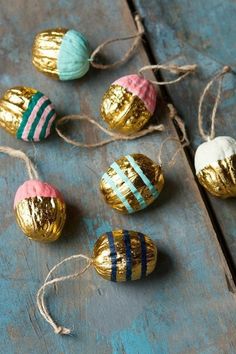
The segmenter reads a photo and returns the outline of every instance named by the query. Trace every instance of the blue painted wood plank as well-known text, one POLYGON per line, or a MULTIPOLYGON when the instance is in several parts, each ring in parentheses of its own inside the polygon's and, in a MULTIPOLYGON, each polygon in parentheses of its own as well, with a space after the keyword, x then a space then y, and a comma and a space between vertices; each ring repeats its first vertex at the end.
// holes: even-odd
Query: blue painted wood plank
MULTIPOLYGON (((236 5, 234 1, 228 0, 222 2, 218 0, 204 1, 174 0, 174 1, 150 0, 147 5, 146 0, 135 0, 135 6, 143 17, 149 42, 157 62, 166 63, 198 63, 198 72, 194 77, 190 77, 178 84, 167 87, 170 98, 186 122, 192 145, 194 149, 202 142, 197 128, 197 110, 199 98, 203 89, 212 76, 225 65, 230 65, 235 73, 236 65, 236 49, 234 20, 236 15, 236 5)), ((217 135, 236 137, 235 131, 236 125, 234 117, 236 112, 236 81, 235 74, 231 74, 224 78, 222 100, 217 114, 216 131, 217 135)), ((219 223, 219 227, 225 238, 235 266, 236 266, 236 247, 235 200, 220 200, 208 195, 210 204, 219 223)), ((205 117, 210 117, 210 110, 214 101, 215 93, 213 90, 204 110, 205 117)), ((209 129, 209 119, 206 119, 205 127, 209 129)), ((163 78, 169 78, 163 71, 163 78)))
MULTIPOLYGON (((0 270, 0 326, 1 334, 0 353, 89 353, 165 354, 171 353, 234 353, 236 342, 234 333, 236 313, 235 295, 228 289, 230 274, 222 254, 207 212, 184 154, 180 154, 175 168, 165 171, 166 185, 155 205, 135 215, 123 216, 109 209, 99 196, 98 185, 100 177, 109 165, 121 155, 140 152, 155 160, 161 142, 167 134, 157 134, 132 143, 118 143, 95 150, 76 149, 64 143, 55 135, 43 143, 33 145, 18 141, 1 131, 0 136, 1 144, 23 149, 34 159, 43 179, 54 184, 62 191, 68 205, 68 221, 60 241, 50 245, 37 244, 24 237, 15 223, 12 204, 15 191, 26 178, 26 173, 21 163, 0 155, 0 270), (104 281, 91 269, 80 280, 59 286, 56 293, 53 289, 49 292, 48 302, 53 315, 60 323, 74 327, 75 337, 57 337, 37 312, 35 301, 36 292, 51 267, 63 258, 76 253, 91 254, 95 240, 101 233, 120 227, 137 230, 149 234, 159 246, 159 264, 155 273, 147 279, 131 283, 121 284, 104 281)), ((17 2, 10 0, 1 5, 0 24, 1 43, 0 90, 4 91, 8 87, 19 84, 32 85, 49 96, 55 104, 60 115, 84 111, 100 120, 98 110, 102 95, 111 82, 121 75, 137 72, 138 68, 149 63, 143 48, 135 58, 118 70, 102 72, 93 70, 82 80, 70 83, 62 83, 47 79, 32 68, 30 60, 30 47, 35 32, 41 29, 57 26, 78 28, 87 34, 93 48, 106 38, 108 33, 114 36, 126 35, 135 29, 125 1, 113 2, 108 0, 90 1, 49 1, 43 0, 39 3, 34 0, 17 2)), ((94 140, 98 134, 92 127, 76 126, 78 138, 94 140)), ((165 162, 171 157, 178 146, 174 143, 168 145, 163 156, 165 162)), ((168 126, 168 134, 176 135, 172 123, 162 114, 158 118, 168 126)), ((75 271, 76 264, 66 267, 65 272, 75 271)), ((121 52, 116 48, 114 55, 121 52)))

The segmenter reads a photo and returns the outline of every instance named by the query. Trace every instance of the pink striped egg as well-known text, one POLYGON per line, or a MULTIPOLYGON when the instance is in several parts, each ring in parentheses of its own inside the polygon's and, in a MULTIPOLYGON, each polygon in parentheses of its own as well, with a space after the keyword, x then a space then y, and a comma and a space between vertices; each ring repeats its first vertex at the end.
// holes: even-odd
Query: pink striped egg
POLYGON ((109 124, 110 128, 126 134, 131 134, 140 130, 148 121, 155 111, 157 96, 156 90, 150 81, 138 75, 134 74, 135 75, 128 75, 120 78, 111 84, 111 85, 104 95, 101 106, 101 114, 103 119, 109 124))
POLYGON ((56 240, 59 238, 65 222, 66 216, 66 208, 65 203, 61 194, 55 187, 47 183, 37 180, 28 180, 22 185, 17 190, 14 201, 14 208, 17 222, 24 234, 33 240, 44 242, 51 242, 56 240))
POLYGON ((0 126, 8 132, 20 139, 26 141, 32 141, 37 142, 46 138, 50 135, 52 127, 56 117, 56 114, 54 106, 48 97, 42 93, 32 88, 24 87, 15 87, 6 91, 2 98, 0 100, 0 126))

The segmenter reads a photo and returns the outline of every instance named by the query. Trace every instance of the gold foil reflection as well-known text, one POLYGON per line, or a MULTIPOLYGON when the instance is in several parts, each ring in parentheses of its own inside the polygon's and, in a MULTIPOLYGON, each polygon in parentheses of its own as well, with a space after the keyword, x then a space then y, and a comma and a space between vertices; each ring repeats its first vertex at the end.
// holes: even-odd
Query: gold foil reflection
POLYGON ((107 234, 102 235, 97 241, 94 247, 93 260, 93 264, 97 272, 105 279, 120 282, 128 280, 135 280, 140 279, 143 275, 146 276, 153 272, 155 268, 157 259, 157 247, 149 237, 145 235, 143 235, 145 246, 145 251, 142 246, 140 238, 140 234, 134 231, 126 231, 128 234, 130 249, 129 247, 130 254, 130 258, 127 258, 127 245, 124 240, 124 230, 116 230, 111 233, 113 238, 115 252, 112 251, 110 245, 107 234), (127 280, 127 266, 130 270, 129 277, 127 280), (144 261, 143 252, 145 252, 145 259, 144 261))
MULTIPOLYGON (((161 167, 160 165, 156 164, 150 159, 146 156, 142 154, 133 154, 131 155, 144 174, 150 182, 156 189, 159 195, 164 185, 164 178, 161 167)), ((139 192, 145 201, 146 206, 150 205, 155 199, 153 195, 148 187, 140 176, 136 171, 131 165, 127 158, 124 156, 119 159, 116 162, 122 171, 139 192)), ((134 194, 129 187, 129 186, 119 174, 111 167, 106 171, 107 174, 112 180, 116 186, 119 191, 135 212, 143 209, 134 194)), ((104 198, 105 202, 113 208, 120 212, 127 214, 128 210, 116 192, 106 180, 102 177, 100 184, 100 190, 104 198)))
POLYGON ((58 198, 44 197, 35 197, 29 198, 23 200, 18 203, 15 209, 16 219, 20 227, 25 234, 27 236, 31 239, 37 241, 46 242, 50 242, 54 241, 58 239, 60 235, 64 225, 66 217, 66 212, 65 203, 58 198))
POLYGON ((19 127, 21 123, 23 114, 27 110, 31 97, 38 91, 32 88, 22 87, 14 87, 14 88, 7 90, 4 95, 0 100, 0 126, 9 133, 15 136, 19 127))
POLYGON ((212 195, 223 198, 236 197, 236 155, 218 161, 202 169, 197 175, 200 184, 204 186, 212 195))
POLYGON ((34 41, 32 52, 32 62, 36 69, 51 77, 58 79, 59 78, 59 74, 57 66, 57 61, 60 48, 63 38, 65 34, 68 30, 63 28, 59 28, 55 29, 51 29, 38 33, 34 41))
POLYGON ((101 115, 103 119, 107 122, 110 128, 127 135, 134 133, 138 131, 147 123, 151 116, 151 113, 148 111, 143 102, 139 97, 134 95, 128 91, 123 87, 119 85, 111 85, 110 87, 104 95, 101 106, 101 115))

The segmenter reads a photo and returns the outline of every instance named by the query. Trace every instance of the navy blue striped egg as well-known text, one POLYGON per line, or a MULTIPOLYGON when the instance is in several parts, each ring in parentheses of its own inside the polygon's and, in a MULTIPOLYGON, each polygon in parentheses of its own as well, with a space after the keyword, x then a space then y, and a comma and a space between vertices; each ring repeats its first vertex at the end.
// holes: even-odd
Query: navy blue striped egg
POLYGON ((146 276, 153 272, 155 268, 157 259, 157 248, 153 241, 148 236, 135 231, 122 230, 122 229, 105 233, 98 239, 94 247, 93 258, 93 264, 97 272, 105 279, 117 282, 136 280, 146 276))

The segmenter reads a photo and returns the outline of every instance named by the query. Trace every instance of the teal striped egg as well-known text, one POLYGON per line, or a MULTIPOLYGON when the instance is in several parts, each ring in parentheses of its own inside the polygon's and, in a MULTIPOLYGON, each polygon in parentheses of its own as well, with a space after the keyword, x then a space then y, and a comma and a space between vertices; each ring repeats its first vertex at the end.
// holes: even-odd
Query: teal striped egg
POLYGON ((152 203, 159 196, 164 184, 164 178, 161 166, 155 163, 149 158, 142 154, 133 154, 124 156, 113 162, 101 179, 100 186, 100 190, 107 204, 116 210, 125 214, 130 214, 136 212, 145 208, 152 203))
POLYGON ((49 98, 42 93, 32 88, 24 87, 15 87, 15 88, 8 89, 0 100, 0 126, 8 132, 20 139, 26 141, 31 141, 38 142, 46 138, 50 135, 56 116, 55 108, 49 98))
POLYGON ((89 69, 90 64, 89 60, 90 54, 88 41, 87 40, 82 33, 74 30, 69 30, 62 28, 52 29, 40 32, 36 35, 33 46, 32 55, 32 60, 33 64, 40 72, 63 81, 77 79, 83 77, 89 69))

